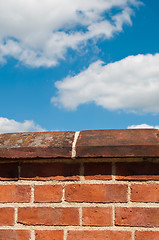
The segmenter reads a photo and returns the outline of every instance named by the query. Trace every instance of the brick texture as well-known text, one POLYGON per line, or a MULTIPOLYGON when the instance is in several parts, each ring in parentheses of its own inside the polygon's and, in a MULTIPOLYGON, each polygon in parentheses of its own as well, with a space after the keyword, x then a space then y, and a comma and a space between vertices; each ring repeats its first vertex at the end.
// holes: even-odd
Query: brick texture
POLYGON ((63 240, 63 231, 61 230, 39 230, 35 231, 35 240, 63 240))
POLYGON ((13 225, 14 223, 14 208, 8 207, 2 207, 4 208, 0 208, 0 225, 13 225))
POLYGON ((0 185, 0 201, 1 203, 18 202, 30 202, 31 194, 31 188, 30 186, 20 185, 0 185))
POLYGON ((136 158, 122 159, 117 158, 115 159, 100 158, 99 163, 97 158, 78 159, 60 159, 55 161, 52 159, 33 159, 29 161, 27 159, 13 160, 0 164, 0 240, 102 240, 159 240, 159 209, 158 205, 159 201, 159 186, 158 182, 159 176, 159 166, 158 159, 147 161, 137 162, 136 158), (113 173, 114 177, 112 179, 112 165, 114 168, 113 173))
POLYGON ((136 202, 159 202, 159 185, 155 184, 133 184, 131 187, 131 201, 136 202))
POLYGON ((112 224, 112 208, 108 207, 86 207, 88 208, 83 208, 83 216, 82 223, 83 225, 92 226, 111 226, 112 224))
POLYGON ((26 207, 22 208, 19 208, 18 211, 18 222, 23 224, 30 225, 78 225, 79 223, 79 213, 77 208, 64 208, 41 207, 26 207))
POLYGON ((159 180, 159 163, 148 162, 134 163, 136 162, 131 162, 129 163, 117 163, 116 166, 116 179, 119 180, 131 180, 140 181, 145 180, 143 181, 154 180, 159 180))
POLYGON ((62 198, 62 194, 63 194, 62 190, 62 186, 60 185, 36 185, 35 188, 35 192, 34 201, 37 202, 61 202, 62 198))
POLYGON ((106 239, 113 240, 131 240, 131 234, 130 232, 114 231, 102 231, 98 230, 100 231, 70 231, 68 232, 68 236, 67 240, 108 240, 106 239))
POLYGON ((159 231, 137 231, 135 234, 135 240, 158 240, 159 238, 159 231))
POLYGON ((101 184, 74 184, 72 185, 67 185, 66 188, 66 201, 71 202, 126 202, 127 200, 127 187, 126 185, 110 184, 105 184, 107 185, 101 184))
POLYGON ((7 229, 9 230, 0 230, 0 240, 30 240, 30 231, 26 230, 13 230, 7 229))
POLYGON ((97 163, 85 163, 84 166, 84 175, 86 180, 111 180, 112 178, 112 167, 111 163, 99 162, 97 163))
POLYGON ((40 163, 42 164, 36 163, 26 163, 21 165, 21 172, 20 179, 35 180, 79 180, 79 164, 74 164, 56 163, 40 163))
POLYGON ((18 180, 18 163, 1 163, 0 166, 0 180, 5 180, 3 181, 12 180, 18 180))
POLYGON ((116 217, 115 224, 118 226, 134 226, 153 227, 158 227, 159 225, 159 208, 146 208, 134 207, 130 208, 126 207, 118 207, 115 209, 116 217))

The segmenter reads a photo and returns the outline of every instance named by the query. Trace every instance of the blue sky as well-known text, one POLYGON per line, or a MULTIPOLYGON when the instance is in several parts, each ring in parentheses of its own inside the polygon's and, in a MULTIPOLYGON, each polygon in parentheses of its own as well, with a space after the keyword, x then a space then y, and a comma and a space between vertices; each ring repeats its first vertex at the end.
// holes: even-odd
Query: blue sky
POLYGON ((0 3, 0 128, 0 132, 35 131, 73 130, 106 129, 121 129, 131 127, 135 128, 154 127, 158 128, 159 112, 159 35, 158 27, 159 19, 159 2, 155 0, 89 0, 48 0, 44 1, 28 0, 5 0, 0 3))

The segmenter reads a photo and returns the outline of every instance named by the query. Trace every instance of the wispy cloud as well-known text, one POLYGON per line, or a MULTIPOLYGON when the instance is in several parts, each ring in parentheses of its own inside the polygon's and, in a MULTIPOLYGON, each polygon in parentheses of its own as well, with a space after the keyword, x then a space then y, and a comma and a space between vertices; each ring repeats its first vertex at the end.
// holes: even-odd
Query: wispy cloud
POLYGON ((0 117, 0 133, 4 133, 21 132, 30 132, 35 131, 35 132, 39 131, 37 132, 45 131, 45 129, 38 125, 33 122, 35 121, 25 120, 23 123, 16 121, 15 120, 6 118, 0 117))
POLYGON ((64 59, 68 48, 76 50, 83 43, 90 39, 107 38, 111 38, 116 33, 122 31, 123 24, 131 24, 131 16, 133 12, 132 8, 140 4, 139 0, 77 0, 38 0, 6 0, 1 2, 0 13, 0 62, 5 63, 8 56, 14 58, 27 65, 34 67, 44 66, 48 67, 56 65, 60 59, 64 59), (117 13, 111 14, 111 10, 115 8, 118 9, 117 13), (109 18, 105 17, 109 13, 109 18))
POLYGON ((128 129, 159 129, 159 126, 158 125, 154 126, 146 124, 141 124, 139 125, 134 125, 128 126, 128 129))
POLYGON ((61 81, 56 82, 55 85, 58 89, 57 96, 52 98, 52 101, 55 105, 62 106, 67 109, 74 110, 81 104, 93 102, 97 105, 110 110, 121 110, 137 112, 148 112, 159 113, 159 54, 152 55, 149 54, 145 55, 130 56, 125 58, 117 62, 111 63, 104 65, 104 63, 100 61, 95 62, 88 67, 89 68, 72 77, 70 75, 61 81))

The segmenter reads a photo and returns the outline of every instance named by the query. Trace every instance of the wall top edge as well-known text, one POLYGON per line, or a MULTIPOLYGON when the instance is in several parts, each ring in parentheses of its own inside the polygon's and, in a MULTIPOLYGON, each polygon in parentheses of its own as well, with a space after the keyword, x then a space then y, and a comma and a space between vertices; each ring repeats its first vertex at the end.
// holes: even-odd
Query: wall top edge
POLYGON ((70 131, 42 132, 18 133, 12 133, 0 134, 0 159, 25 159, 48 158, 82 158, 87 157, 92 158, 107 157, 111 158, 112 157, 159 157, 159 130, 155 129, 119 129, 117 130, 92 130, 76 132, 70 131))

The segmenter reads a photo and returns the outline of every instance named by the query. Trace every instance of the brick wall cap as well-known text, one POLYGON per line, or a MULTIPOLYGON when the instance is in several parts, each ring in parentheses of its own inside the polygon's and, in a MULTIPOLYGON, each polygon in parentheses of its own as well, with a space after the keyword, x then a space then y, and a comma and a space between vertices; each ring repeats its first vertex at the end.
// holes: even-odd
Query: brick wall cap
POLYGON ((48 158, 79 158, 88 157, 92 158, 103 157, 119 157, 117 158, 126 157, 159 157, 159 130, 155 129, 125 129, 121 130, 92 130, 77 132, 73 132, 69 131, 63 132, 59 131, 55 132, 23 133, 14 133, 0 134, 0 159, 25 159, 48 158))

